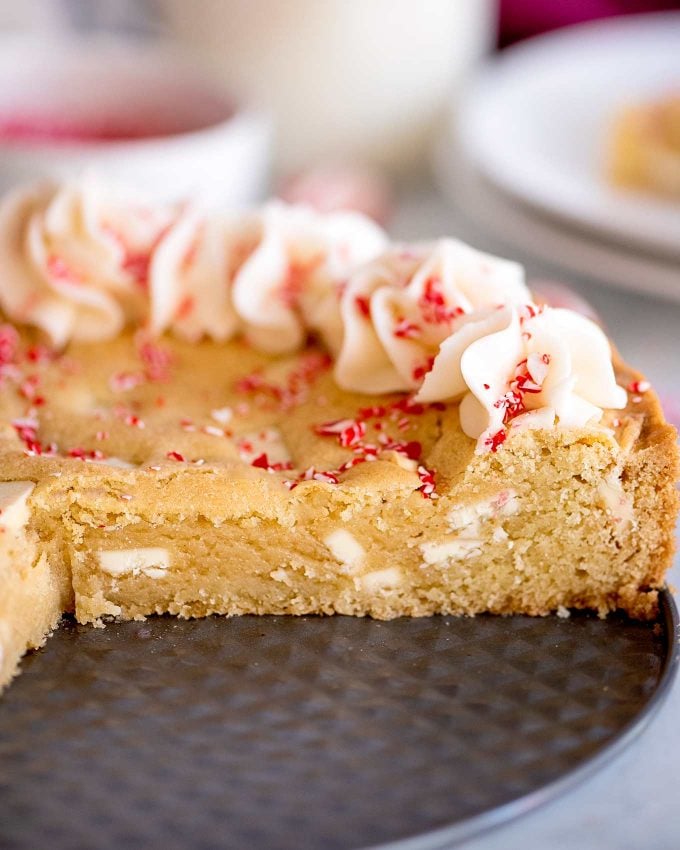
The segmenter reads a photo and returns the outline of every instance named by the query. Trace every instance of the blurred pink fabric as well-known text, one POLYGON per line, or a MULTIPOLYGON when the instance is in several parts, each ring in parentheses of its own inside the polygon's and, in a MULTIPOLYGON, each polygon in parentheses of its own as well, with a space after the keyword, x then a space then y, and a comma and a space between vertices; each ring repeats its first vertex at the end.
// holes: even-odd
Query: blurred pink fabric
POLYGON ((549 30, 598 18, 605 18, 620 15, 680 9, 679 0, 500 0, 499 39, 499 46, 503 47, 518 40, 536 35, 549 30))

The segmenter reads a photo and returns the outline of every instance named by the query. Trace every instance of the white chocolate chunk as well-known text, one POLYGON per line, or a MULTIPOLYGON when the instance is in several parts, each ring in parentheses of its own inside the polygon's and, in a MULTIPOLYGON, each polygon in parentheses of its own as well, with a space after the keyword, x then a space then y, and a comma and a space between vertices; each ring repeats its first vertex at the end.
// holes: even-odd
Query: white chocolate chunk
POLYGON ((443 566, 453 560, 461 560, 475 556, 481 553, 482 541, 477 538, 457 537, 445 541, 424 543, 420 546, 425 564, 443 566))
POLYGON ((335 530, 327 535, 324 539, 324 543, 330 551, 334 558, 350 571, 354 570, 360 567, 364 562, 366 553, 364 549, 358 541, 351 533, 344 529, 340 528, 335 530))
POLYGON ((130 469, 137 468, 137 465, 116 457, 112 456, 101 459, 91 459, 87 458, 85 462, 106 466, 125 469, 130 469))
POLYGON ((519 510, 519 503, 516 494, 513 490, 505 490, 491 499, 479 501, 450 511, 447 518, 452 529, 457 530, 469 529, 477 531, 481 522, 495 516, 507 517, 516 514, 519 510))
POLYGON ((624 491, 620 477, 620 471, 615 469, 605 477, 600 483, 598 489, 599 494, 606 509, 611 514, 615 521, 621 523, 625 526, 633 523, 634 512, 632 498, 624 491))
POLYGON ((366 592, 374 593, 384 589, 394 588, 402 583, 402 573, 397 567, 391 567, 380 570, 371 572, 361 577, 360 581, 363 588, 366 592))
POLYGON ((36 485, 30 481, 11 481, 9 482, 0 482, 0 526, 10 531, 17 532, 26 525, 30 517, 30 511, 26 501, 36 485))
POLYGON ((104 550, 99 551, 99 564, 102 570, 112 576, 121 576, 127 573, 137 574, 142 572, 151 578, 158 578, 163 577, 170 566, 171 560, 169 551, 161 547, 129 548, 128 549, 104 550))
POLYGON ((211 417, 221 425, 226 425, 232 420, 233 416, 233 412, 232 408, 228 407, 222 407, 224 408, 215 409, 211 411, 211 417))
POLYGON ((270 573, 270 577, 274 580, 290 586, 293 585, 287 571, 282 568, 277 568, 270 573))

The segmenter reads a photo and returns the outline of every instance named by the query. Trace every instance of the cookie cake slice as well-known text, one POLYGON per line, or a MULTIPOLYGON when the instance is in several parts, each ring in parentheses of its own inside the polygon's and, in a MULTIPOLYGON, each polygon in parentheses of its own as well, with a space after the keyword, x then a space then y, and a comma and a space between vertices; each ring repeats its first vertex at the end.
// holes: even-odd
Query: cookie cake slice
POLYGON ((322 215, 277 203, 228 219, 192 207, 160 208, 91 182, 16 190, 0 206, 0 303, 5 319, 0 331, 0 524, 0 684, 10 680, 25 649, 39 646, 66 611, 83 623, 169 612, 186 618, 222 614, 342 614, 380 617, 481 613, 545 615, 578 607, 652 617, 672 554, 677 468, 676 436, 645 379, 614 356, 601 329, 579 314, 534 304, 519 265, 477 251, 453 239, 394 246, 374 224, 355 214, 322 215))

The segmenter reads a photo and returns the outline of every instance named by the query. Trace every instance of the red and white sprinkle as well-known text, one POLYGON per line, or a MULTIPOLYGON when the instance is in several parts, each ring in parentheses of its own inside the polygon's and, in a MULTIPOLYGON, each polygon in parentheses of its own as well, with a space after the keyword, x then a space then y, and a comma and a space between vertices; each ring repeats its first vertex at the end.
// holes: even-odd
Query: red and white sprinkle
POLYGON ((627 389, 629 393, 633 393, 638 394, 647 392, 651 387, 651 383, 646 380, 636 380, 628 384, 627 389))

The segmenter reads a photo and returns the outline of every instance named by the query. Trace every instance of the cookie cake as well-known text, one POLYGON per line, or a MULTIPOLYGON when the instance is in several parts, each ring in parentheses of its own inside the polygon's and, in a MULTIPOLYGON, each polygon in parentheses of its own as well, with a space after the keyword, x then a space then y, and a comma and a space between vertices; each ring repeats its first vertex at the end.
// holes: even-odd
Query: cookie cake
POLYGON ((10 681, 26 648, 39 647, 66 611, 85 624, 168 613, 190 618, 218 614, 339 614, 383 617, 481 613, 546 615, 579 607, 651 618, 672 556, 677 470, 676 436, 646 379, 615 356, 601 328, 579 314, 534 303, 520 266, 450 239, 393 245, 376 225, 356 213, 321 214, 275 202, 236 217, 204 214, 193 204, 162 208, 89 179, 76 184, 22 188, 0 204, 0 454, 0 685, 10 681))

